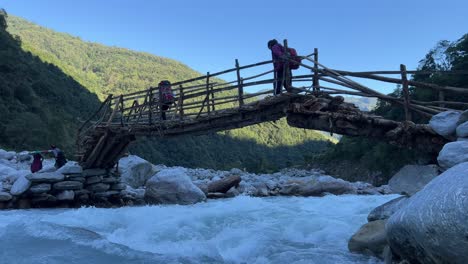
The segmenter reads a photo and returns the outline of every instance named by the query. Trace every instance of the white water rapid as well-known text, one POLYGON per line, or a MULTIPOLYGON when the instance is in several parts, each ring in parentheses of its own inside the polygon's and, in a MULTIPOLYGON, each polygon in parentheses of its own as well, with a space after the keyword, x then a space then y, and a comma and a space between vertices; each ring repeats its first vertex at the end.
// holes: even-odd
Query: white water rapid
POLYGON ((380 263, 377 259, 349 253, 347 249, 347 241, 366 221, 367 214, 375 207, 398 196, 396 195, 364 196, 349 195, 339 196, 331 195, 319 198, 282 197, 260 198, 241 196, 232 199, 214 200, 189 206, 179 206, 175 205, 132 207, 113 209, 83 208, 78 209, 30 210, 13 210, 0 212, 0 263, 30 264, 85 263, 245 263, 251 264, 256 263, 318 263, 322 264, 351 263, 380 263))

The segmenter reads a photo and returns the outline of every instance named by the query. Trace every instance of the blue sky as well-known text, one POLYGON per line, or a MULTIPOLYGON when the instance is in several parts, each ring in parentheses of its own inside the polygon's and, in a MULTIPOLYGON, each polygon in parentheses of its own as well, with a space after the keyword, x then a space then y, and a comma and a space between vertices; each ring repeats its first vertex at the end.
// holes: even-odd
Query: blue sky
MULTIPOLYGON (((265 43, 272 38, 285 39, 301 54, 311 54, 315 47, 319 48, 320 62, 331 68, 356 71, 373 70, 397 70, 402 62, 410 69, 416 68, 420 59, 441 39, 456 40, 468 31, 468 0, 441 0, 412 1, 408 0, 324 1, 300 0, 296 1, 258 0, 239 0, 233 1, 211 0, 182 0, 160 1, 136 0, 2 0, 0 4, 7 12, 52 29, 78 36, 85 40, 147 52, 180 61, 200 72, 214 72, 233 67, 236 57, 242 65, 270 59, 270 55, 265 43)), ((380 91, 389 92, 394 86, 383 85, 380 91)))

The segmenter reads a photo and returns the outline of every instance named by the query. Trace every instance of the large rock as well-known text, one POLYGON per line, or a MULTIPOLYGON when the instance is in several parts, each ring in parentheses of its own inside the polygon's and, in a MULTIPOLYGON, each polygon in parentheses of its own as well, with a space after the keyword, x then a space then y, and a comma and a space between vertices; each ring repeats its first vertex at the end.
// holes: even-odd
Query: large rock
POLYGON ((0 163, 0 181, 4 181, 7 180, 11 182, 14 182, 18 176, 17 175, 18 171, 14 169, 7 165, 3 164, 0 163))
POLYGON ((73 200, 75 196, 75 194, 73 190, 65 190, 61 192, 56 196, 58 200, 73 200))
POLYGON ((441 174, 408 200, 407 204, 390 217, 386 226, 388 240, 393 252, 411 263, 425 263, 429 264, 442 263, 467 263, 468 257, 468 241, 467 237, 468 231, 468 161, 455 166, 441 174))
POLYGON ((459 125, 464 123, 468 121, 468 110, 466 110, 462 112, 457 123, 457 125, 459 125))
POLYGON ((0 149, 0 159, 10 160, 14 158, 16 154, 14 151, 6 151, 2 149, 0 149))
POLYGON ((456 133, 457 137, 462 138, 468 137, 468 121, 459 125, 456 129, 456 133))
POLYGON ((154 204, 192 204, 206 200, 205 194, 195 185, 194 185, 184 169, 177 168, 173 169, 166 169, 161 171, 155 175, 149 180, 147 181, 146 186, 145 200, 149 203, 154 204))
POLYGON ((73 162, 67 162, 66 164, 57 170, 58 173, 67 174, 80 174, 83 172, 82 167, 73 162))
POLYGON ((434 115, 431 119, 429 123, 430 127, 437 133, 442 136, 447 137, 451 137, 455 132, 461 113, 457 111, 447 111, 434 115))
POLYGON ((28 180, 25 176, 21 176, 15 181, 10 191, 11 194, 14 195, 20 195, 27 191, 28 189, 31 185, 31 181, 28 180))
POLYGON ((386 220, 377 220, 372 222, 367 223, 360 228, 357 233, 352 236, 348 243, 348 248, 351 252, 362 253, 382 257, 384 248, 387 244, 386 238, 385 227, 386 220))
POLYGON ((409 198, 405 196, 401 196, 386 203, 377 207, 370 212, 367 218, 368 221, 370 222, 378 220, 383 220, 387 219, 406 204, 408 199, 409 198))
POLYGON ((390 180, 388 184, 393 191, 397 193, 404 194, 412 195, 417 192, 433 179, 439 174, 437 165, 406 165, 395 174, 390 180))
POLYGON ((93 184, 86 187, 86 189, 92 192, 102 192, 107 191, 110 187, 110 185, 109 184, 99 183, 95 183, 97 184, 93 184))
POLYGON ((121 174, 121 178, 122 182, 126 183, 132 187, 137 188, 145 185, 146 181, 152 177, 156 172, 151 163, 137 156, 132 155, 119 159, 119 171, 121 174))
POLYGON ((219 180, 210 182, 207 187, 208 189, 207 193, 225 193, 234 186, 238 186, 241 181, 241 177, 238 175, 232 175, 219 180))
POLYGON ((0 202, 3 202, 11 200, 13 198, 11 194, 7 192, 0 192, 0 202))
POLYGON ((36 173, 28 175, 27 178, 28 179, 32 182, 56 182, 63 181, 64 179, 64 175, 60 173, 56 172, 47 172, 43 173, 36 173))
POLYGON ((348 182, 341 179, 336 179, 330 176, 319 176, 316 180, 302 181, 301 180, 290 182, 281 187, 280 194, 284 195, 305 196, 322 196, 328 193, 337 195, 346 194, 355 194, 357 190, 352 184, 348 182))
POLYGON ((458 164, 464 162, 468 161, 468 141, 457 141, 455 142, 451 142, 444 145, 437 158, 440 167, 445 170, 458 164))

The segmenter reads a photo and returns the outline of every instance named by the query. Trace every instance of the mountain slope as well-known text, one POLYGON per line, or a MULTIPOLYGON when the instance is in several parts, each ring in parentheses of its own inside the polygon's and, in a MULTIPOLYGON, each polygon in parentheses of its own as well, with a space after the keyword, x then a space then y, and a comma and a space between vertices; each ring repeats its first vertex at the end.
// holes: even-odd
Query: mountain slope
POLYGON ((21 49, 19 40, 11 36, 6 30, 4 15, 0 9, 0 138, 0 145, 6 148, 18 150, 22 149, 47 148, 51 144, 63 145, 67 151, 71 151, 77 128, 77 119, 89 116, 100 103, 97 97, 52 64, 45 63, 35 56, 21 49))
MULTIPOLYGON (((44 28, 16 17, 11 16, 8 20, 10 32, 22 38, 22 48, 38 56, 45 61, 56 65, 90 91, 97 94, 101 100, 110 93, 117 94, 133 92, 154 86, 162 79, 178 81, 199 76, 200 74, 181 63, 174 60, 159 57, 146 53, 136 52, 125 49, 105 46, 100 44, 85 42, 76 37, 44 28)), ((305 158, 323 150, 328 144, 328 140, 334 140, 315 131, 297 129, 289 127, 283 119, 275 124, 265 124, 198 137, 183 137, 169 140, 152 138, 139 140, 131 149, 131 151, 156 163, 164 163, 170 165, 182 165, 190 167, 209 167, 219 169, 224 169, 234 166, 248 168, 253 171, 278 169, 285 166, 302 164, 305 158), (246 149, 238 148, 246 145, 246 149)))

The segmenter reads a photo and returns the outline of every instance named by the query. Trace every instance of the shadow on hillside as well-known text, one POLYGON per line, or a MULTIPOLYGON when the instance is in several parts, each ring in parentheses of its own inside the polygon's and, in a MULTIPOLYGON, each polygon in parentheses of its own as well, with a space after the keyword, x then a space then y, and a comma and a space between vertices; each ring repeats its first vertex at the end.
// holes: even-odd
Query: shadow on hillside
POLYGON ((323 151, 332 145, 330 141, 310 140, 306 141, 299 145, 289 146, 276 146, 272 147, 257 143, 255 140, 245 139, 239 139, 224 135, 216 134, 199 136, 183 136, 176 138, 163 139, 159 138, 152 138, 140 139, 130 147, 130 152, 148 160, 155 164, 163 164, 169 166, 181 166, 191 168, 207 168, 221 170, 228 170, 232 168, 237 168, 244 169, 250 172, 274 172, 287 167, 304 165, 308 161, 315 155, 323 151))
POLYGON ((84 120, 99 107, 100 102, 96 95, 92 93, 54 65, 42 61, 37 57, 21 49, 21 40, 9 34, 6 30, 6 14, 0 10, 0 136, 0 146, 7 149, 22 150, 46 149, 51 144, 56 144, 69 152, 74 150, 74 144, 80 120, 84 120))

